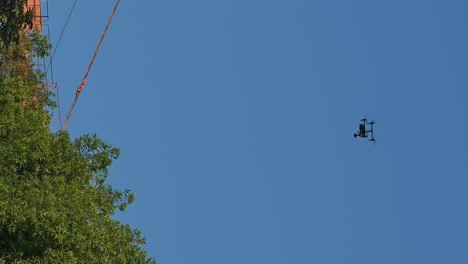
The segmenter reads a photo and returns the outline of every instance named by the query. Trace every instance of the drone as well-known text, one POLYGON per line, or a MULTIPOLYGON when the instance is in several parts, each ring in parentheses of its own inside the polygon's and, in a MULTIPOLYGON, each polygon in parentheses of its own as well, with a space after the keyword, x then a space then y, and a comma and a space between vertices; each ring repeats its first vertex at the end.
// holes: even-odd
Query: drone
POLYGON ((370 138, 369 141, 375 142, 374 135, 374 121, 368 122, 366 118, 362 119, 361 120, 362 124, 359 124, 359 129, 356 134, 355 132, 354 134, 354 138, 358 137, 365 138, 369 138, 369 134, 370 134, 370 138), (369 126, 370 124, 370 128, 369 130, 369 126))

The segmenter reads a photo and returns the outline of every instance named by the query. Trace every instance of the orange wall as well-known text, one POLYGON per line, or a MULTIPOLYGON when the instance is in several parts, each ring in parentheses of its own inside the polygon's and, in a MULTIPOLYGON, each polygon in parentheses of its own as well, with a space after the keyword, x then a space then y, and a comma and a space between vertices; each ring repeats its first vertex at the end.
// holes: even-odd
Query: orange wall
POLYGON ((41 31, 42 29, 41 9, 41 0, 28 0, 27 3, 27 8, 33 8, 35 12, 35 17, 33 21, 33 28, 41 31))

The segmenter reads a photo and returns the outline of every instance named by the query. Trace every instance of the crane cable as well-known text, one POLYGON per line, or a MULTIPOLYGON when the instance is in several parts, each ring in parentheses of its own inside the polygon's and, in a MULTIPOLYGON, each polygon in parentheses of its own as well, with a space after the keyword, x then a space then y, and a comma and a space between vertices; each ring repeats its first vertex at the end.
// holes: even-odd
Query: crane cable
MULTIPOLYGON (((65 31, 67 27, 74 10, 78 0, 75 0, 75 1, 69 13, 66 21, 63 27, 60 35, 57 42, 54 46, 54 49, 51 55, 50 61, 53 61, 54 58, 57 50, 59 46, 65 31)), ((51 67, 52 63, 49 63, 49 64, 46 70, 46 73, 49 73, 48 72, 51 67)))
POLYGON ((67 116, 64 123, 61 128, 61 131, 64 131, 66 128, 69 120, 79 97, 83 89, 87 82, 87 79, 98 53, 105 37, 112 21, 117 9, 119 4, 120 4, 120 0, 117 0, 112 13, 107 24, 96 49, 90 63, 86 72, 80 85, 77 89, 75 96, 75 98, 71 106, 67 116))

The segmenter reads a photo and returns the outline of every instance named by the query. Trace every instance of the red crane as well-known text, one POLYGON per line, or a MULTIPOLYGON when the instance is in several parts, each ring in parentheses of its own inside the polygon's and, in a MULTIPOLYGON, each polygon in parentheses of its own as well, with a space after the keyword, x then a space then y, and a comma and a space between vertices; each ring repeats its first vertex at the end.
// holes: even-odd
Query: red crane
POLYGON ((87 70, 80 85, 77 89, 75 96, 75 98, 72 104, 65 120, 61 128, 61 131, 64 131, 66 128, 75 106, 81 93, 87 82, 87 79, 92 67, 101 47, 114 16, 118 7, 120 3, 120 0, 117 0, 112 13, 105 28, 97 47, 91 60, 87 70))

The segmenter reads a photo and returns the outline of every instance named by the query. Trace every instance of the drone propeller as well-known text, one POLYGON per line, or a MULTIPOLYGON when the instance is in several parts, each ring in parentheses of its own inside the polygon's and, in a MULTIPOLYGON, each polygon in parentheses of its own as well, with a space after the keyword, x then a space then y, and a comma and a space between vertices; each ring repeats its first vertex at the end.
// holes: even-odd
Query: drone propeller
POLYGON ((374 137, 375 133, 374 128, 374 124, 376 123, 373 117, 370 119, 371 121, 367 123, 370 125, 371 125, 372 133, 372 138, 368 141, 371 141, 375 146, 376 142, 376 141, 374 137))
POLYGON ((372 128, 372 138, 370 140, 375 146, 376 142, 375 135, 374 127, 375 121, 373 121, 368 124, 371 124, 372 128))
POLYGON ((377 144, 376 140, 374 139, 369 139, 369 141, 371 141, 374 146, 377 144))

